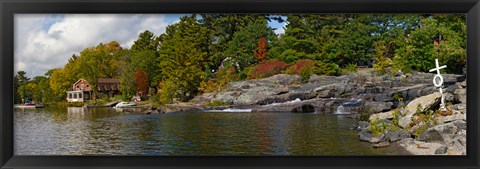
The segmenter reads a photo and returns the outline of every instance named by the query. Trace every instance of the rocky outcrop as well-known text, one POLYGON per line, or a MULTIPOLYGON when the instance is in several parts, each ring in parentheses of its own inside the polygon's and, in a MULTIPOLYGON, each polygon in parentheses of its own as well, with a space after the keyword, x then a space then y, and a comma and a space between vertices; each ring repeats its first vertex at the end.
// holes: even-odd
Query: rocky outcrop
MULTIPOLYGON (((427 95, 438 96, 435 94, 436 89, 432 83, 433 74, 415 72, 411 74, 395 76, 388 75, 380 76, 375 76, 371 73, 367 73, 351 74, 338 77, 332 76, 322 76, 312 75, 309 81, 305 82, 300 76, 294 75, 279 74, 268 78, 233 82, 228 83, 226 89, 222 91, 213 93, 206 93, 193 99, 192 103, 203 105, 215 101, 222 102, 228 104, 233 108, 249 107, 254 111, 264 111, 305 112, 309 112, 313 111, 321 114, 330 114, 342 112, 355 114, 364 107, 368 108, 370 112, 376 113, 385 112, 411 102, 423 105, 429 98, 425 100, 417 100, 417 98, 427 95), (298 102, 291 102, 298 99, 302 100, 298 102)), ((451 99, 461 101, 462 90, 457 90, 458 96, 453 94, 457 89, 457 87, 452 87, 455 83, 465 79, 463 75, 444 75, 444 81, 448 88, 452 90, 451 99)), ((409 114, 414 114, 417 107, 411 106, 407 108, 409 114)), ((437 98, 430 107, 421 107, 422 110, 427 109, 439 103, 437 98)))
MULTIPOLYGON (((419 155, 466 155, 466 103, 464 90, 466 90, 466 81, 451 84, 445 92, 446 110, 439 109, 441 96, 439 92, 429 94, 414 99, 404 106, 385 112, 372 114, 369 119, 372 124, 364 122, 360 124, 369 124, 359 129, 363 138, 358 138, 363 141, 376 137, 368 133, 375 129, 378 134, 378 127, 380 123, 384 124, 388 127, 383 128, 385 140, 391 142, 395 142, 400 140, 400 145, 407 151, 412 154, 419 155)), ((378 148, 389 144, 373 144, 372 146, 378 148)))

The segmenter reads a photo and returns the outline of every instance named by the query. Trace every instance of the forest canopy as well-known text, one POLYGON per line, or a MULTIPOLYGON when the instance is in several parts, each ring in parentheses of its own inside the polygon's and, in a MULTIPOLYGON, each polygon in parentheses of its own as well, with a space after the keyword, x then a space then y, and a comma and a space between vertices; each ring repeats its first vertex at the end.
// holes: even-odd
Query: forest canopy
POLYGON ((66 93, 79 78, 86 79, 95 88, 97 78, 115 78, 120 80, 120 89, 124 100, 141 92, 147 95, 153 101, 164 104, 176 101, 187 101, 202 93, 220 90, 229 82, 233 81, 262 78, 281 73, 297 74, 307 80, 312 74, 323 75, 340 75, 350 72, 356 72, 357 66, 372 65, 378 75, 386 75, 401 71, 406 73, 414 71, 428 72, 434 65, 434 60, 438 58, 441 65, 448 65, 443 73, 465 74, 466 60, 466 16, 462 14, 296 14, 278 15, 256 14, 192 14, 180 18, 180 21, 168 26, 164 34, 156 35, 147 30, 141 33, 130 48, 122 48, 118 42, 112 41, 85 48, 78 54, 73 54, 63 68, 50 69, 44 76, 27 78, 27 72, 19 71, 15 76, 15 103, 20 103, 22 99, 32 99, 36 102, 57 102, 65 100, 66 93), (284 34, 278 34, 267 24, 272 21, 286 24, 284 34))

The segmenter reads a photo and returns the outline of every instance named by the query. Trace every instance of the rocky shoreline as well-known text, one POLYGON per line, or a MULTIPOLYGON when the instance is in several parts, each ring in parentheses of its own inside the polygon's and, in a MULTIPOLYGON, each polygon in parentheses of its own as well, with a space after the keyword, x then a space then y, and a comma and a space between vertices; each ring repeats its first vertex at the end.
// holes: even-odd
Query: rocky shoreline
POLYGON ((160 108, 162 112, 195 111, 221 110, 230 109, 247 110, 253 112, 282 112, 328 114, 345 114, 363 120, 354 128, 359 131, 359 140, 371 142, 373 147, 382 147, 389 146, 391 142, 397 142, 412 154, 424 155, 443 154, 452 154, 461 155, 466 153, 466 75, 443 74, 445 99, 448 106, 446 112, 438 111, 441 95, 431 82, 435 74, 416 72, 409 74, 397 73, 393 75, 376 76, 370 71, 336 77, 332 76, 320 76, 314 75, 307 81, 296 75, 281 74, 262 79, 231 82, 220 92, 206 93, 196 97, 188 103, 178 103, 165 105, 160 108))

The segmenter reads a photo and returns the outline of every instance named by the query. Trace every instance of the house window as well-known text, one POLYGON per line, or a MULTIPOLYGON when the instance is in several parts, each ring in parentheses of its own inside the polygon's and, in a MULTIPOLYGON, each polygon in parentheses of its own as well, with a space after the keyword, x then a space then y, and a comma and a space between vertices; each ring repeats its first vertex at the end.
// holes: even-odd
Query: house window
POLYGON ((72 93, 69 93, 68 96, 69 99, 73 98, 72 97, 72 93))
POLYGON ((84 94, 80 93, 79 92, 79 97, 77 97, 81 99, 83 96, 82 95, 84 94))
POLYGON ((77 99, 77 94, 75 92, 73 95, 73 99, 77 99))

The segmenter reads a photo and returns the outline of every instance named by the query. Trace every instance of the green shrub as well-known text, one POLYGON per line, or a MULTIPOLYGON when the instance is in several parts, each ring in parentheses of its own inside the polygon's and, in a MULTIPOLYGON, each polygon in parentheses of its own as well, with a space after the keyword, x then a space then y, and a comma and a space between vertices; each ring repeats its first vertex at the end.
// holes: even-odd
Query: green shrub
POLYGON ((316 68, 314 71, 315 74, 324 75, 326 75, 339 76, 341 71, 338 65, 334 63, 325 63, 321 61, 317 61, 315 64, 316 68))
POLYGON ((424 125, 422 126, 420 126, 413 134, 415 138, 418 138, 421 133, 427 129, 428 128, 424 125))
POLYGON ((169 80, 167 80, 160 83, 161 89, 160 93, 159 91, 160 96, 160 100, 159 98, 161 104, 168 104, 172 102, 176 92, 176 87, 175 83, 169 80))
POLYGON ((363 104, 358 108, 357 112, 359 113, 359 120, 361 121, 365 121, 369 122, 370 121, 370 117, 373 113, 370 107, 366 106, 363 104))
POLYGON ((394 92, 393 97, 394 100, 399 102, 404 100, 403 96, 401 96, 403 95, 399 93, 395 93, 394 92))
POLYGON ((229 103, 217 100, 214 100, 206 104, 206 106, 216 107, 223 106, 227 106, 231 105, 229 103))
POLYGON ((370 132, 375 136, 389 132, 397 130, 401 129, 397 125, 392 122, 388 123, 384 123, 382 122, 380 123, 376 120, 370 122, 370 132))
POLYGON ((341 70, 342 74, 346 74, 355 73, 359 70, 357 70, 357 65, 355 64, 349 64, 346 66, 341 70))
POLYGON ((210 79, 207 81, 202 81, 200 84, 200 93, 207 93, 222 90, 228 83, 229 82, 238 80, 238 76, 234 67, 231 67, 227 68, 226 67, 219 69, 214 75, 215 79, 210 79))

